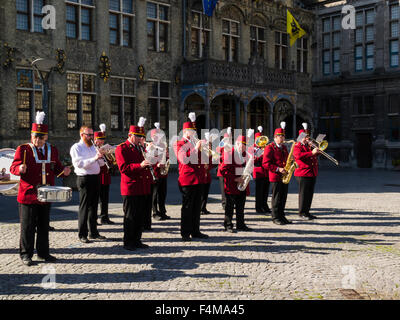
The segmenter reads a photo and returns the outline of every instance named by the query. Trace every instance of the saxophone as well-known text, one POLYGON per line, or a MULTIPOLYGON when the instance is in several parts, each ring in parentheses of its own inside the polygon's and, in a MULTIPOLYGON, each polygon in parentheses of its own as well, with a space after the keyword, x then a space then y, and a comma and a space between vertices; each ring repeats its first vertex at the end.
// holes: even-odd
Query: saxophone
POLYGON ((282 182, 285 184, 289 184, 290 181, 293 174, 293 173, 298 166, 296 162, 294 160, 293 154, 294 148, 296 141, 292 140, 290 140, 285 143, 292 143, 292 146, 286 162, 286 164, 284 168, 286 172, 287 173, 282 174, 282 182))

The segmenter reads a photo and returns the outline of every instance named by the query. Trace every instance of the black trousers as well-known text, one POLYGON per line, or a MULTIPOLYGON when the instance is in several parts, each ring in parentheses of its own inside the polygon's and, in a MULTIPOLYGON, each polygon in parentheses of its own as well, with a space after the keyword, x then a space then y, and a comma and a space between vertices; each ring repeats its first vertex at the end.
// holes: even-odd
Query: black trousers
POLYGON ((141 238, 143 229, 145 216, 145 212, 150 203, 149 199, 151 199, 150 195, 141 195, 137 196, 122 196, 123 200, 123 205, 124 217, 123 228, 124 232, 123 241, 124 245, 129 246, 133 246, 139 243, 141 238))
POLYGON ((151 212, 152 208, 152 195, 151 193, 148 195, 143 195, 141 200, 142 202, 140 208, 141 211, 143 211, 144 216, 143 225, 143 229, 149 230, 150 228, 151 230, 152 218, 151 212))
POLYGON ((284 217, 285 216, 284 211, 286 203, 288 191, 288 184, 285 184, 281 182, 271 182, 272 192, 272 202, 271 200, 272 208, 272 219, 280 219, 284 217))
POLYGON ((201 197, 203 185, 198 185, 184 186, 179 186, 180 191, 182 195, 181 221, 181 235, 186 237, 192 235, 200 233, 200 219, 201 201, 201 197))
POLYGON ((77 176, 77 185, 79 192, 79 198, 80 200, 78 218, 78 234, 79 238, 87 237, 88 235, 93 236, 98 236, 99 234, 97 228, 97 217, 98 203, 100 188, 100 179, 99 175, 88 175, 84 176, 77 176))
POLYGON ((162 216, 166 214, 165 201, 166 201, 167 189, 167 178, 159 178, 152 186, 152 212, 154 216, 156 214, 162 216))
POLYGON ((203 191, 202 189, 201 205, 201 209, 200 212, 205 212, 206 210, 206 208, 208 197, 211 184, 209 183, 207 184, 203 184, 202 187, 203 191))
POLYGON ((109 220, 108 212, 109 198, 109 193, 110 185, 103 185, 103 183, 100 187, 100 194, 99 192, 101 208, 101 213, 99 217, 102 220, 100 221, 105 221, 109 220))
POLYGON ((224 177, 217 177, 219 178, 220 190, 221 190, 222 204, 223 209, 225 209, 226 202, 226 198, 224 188, 224 177))
POLYGON ((269 187, 270 183, 268 178, 257 178, 259 179, 255 179, 256 191, 256 200, 255 205, 256 209, 268 208, 267 200, 268 200, 269 187))
POLYGON ((311 207, 314 191, 316 181, 316 177, 296 177, 297 182, 298 180, 299 186, 299 214, 304 215, 309 215, 309 212, 311 207))
POLYGON ((51 204, 24 204, 18 203, 20 223, 20 248, 19 250, 21 258, 27 257, 32 258, 34 252, 35 232, 37 233, 36 240, 36 246, 37 254, 41 257, 47 257, 49 254, 49 216, 51 204))
POLYGON ((236 208, 236 228, 240 228, 245 226, 244 217, 244 210, 246 199, 246 191, 244 191, 237 195, 226 194, 226 203, 225 210, 224 227, 227 228, 233 228, 233 222, 232 224, 233 214, 234 208, 236 208))

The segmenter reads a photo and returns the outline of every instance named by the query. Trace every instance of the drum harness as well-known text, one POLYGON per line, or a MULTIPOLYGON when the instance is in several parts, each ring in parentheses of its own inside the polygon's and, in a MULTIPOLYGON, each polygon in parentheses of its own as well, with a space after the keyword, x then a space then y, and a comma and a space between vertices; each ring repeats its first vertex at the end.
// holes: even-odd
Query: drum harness
POLYGON ((31 148, 33 152, 36 163, 41 164, 42 166, 42 185, 38 185, 37 188, 48 185, 46 183, 46 164, 51 163, 51 147, 49 143, 45 143, 45 144, 47 147, 47 159, 45 160, 40 160, 38 157, 37 151, 35 147, 32 143, 28 143, 31 148))

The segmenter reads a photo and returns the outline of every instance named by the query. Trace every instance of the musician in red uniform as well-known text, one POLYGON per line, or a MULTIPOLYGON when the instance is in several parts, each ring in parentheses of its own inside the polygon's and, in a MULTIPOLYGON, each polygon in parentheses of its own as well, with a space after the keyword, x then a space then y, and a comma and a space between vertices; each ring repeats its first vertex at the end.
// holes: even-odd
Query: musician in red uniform
POLYGON ((310 138, 307 123, 302 123, 304 129, 299 131, 299 136, 303 133, 306 134, 303 139, 294 146, 293 153, 294 158, 298 166, 294 171, 294 175, 299 184, 299 215, 302 219, 309 220, 317 218, 309 213, 313 197, 316 180, 318 173, 318 155, 319 149, 317 148, 311 149, 307 142, 310 138))
POLYGON ((286 123, 281 121, 281 128, 277 128, 274 133, 274 142, 269 144, 265 149, 263 159, 262 166, 269 172, 269 179, 272 189, 272 199, 271 203, 272 207, 272 218, 274 223, 280 225, 291 224, 292 222, 286 219, 284 211, 286 203, 288 190, 288 184, 284 184, 282 181, 282 174, 286 172, 285 167, 288 156, 288 152, 286 146, 283 144, 285 140, 285 131, 286 123))
POLYGON ((145 216, 149 214, 151 219, 151 186, 153 179, 150 170, 151 163, 143 157, 144 150, 143 146, 143 142, 145 138, 144 125, 146 119, 141 117, 137 126, 133 125, 129 129, 128 139, 117 147, 115 153, 117 164, 121 174, 121 182, 120 187, 123 200, 124 220, 124 232, 123 243, 126 250, 134 251, 137 248, 146 248, 149 246, 142 243, 141 238, 144 225, 145 216))
POLYGON ((247 140, 248 140, 246 136, 239 136, 236 141, 234 147, 229 151, 225 153, 222 165, 220 171, 224 179, 224 188, 226 199, 224 225, 225 231, 232 233, 234 232, 232 220, 234 208, 236 211, 236 230, 245 231, 251 231, 252 229, 245 225, 244 212, 246 198, 250 193, 249 184, 243 192, 238 189, 238 185, 242 180, 242 176, 243 170, 249 160, 249 157, 246 150, 247 140))
POLYGON ((219 148, 218 146, 216 152, 220 154, 220 161, 218 165, 217 174, 219 181, 221 193, 222 203, 222 207, 225 211, 226 199, 224 188, 224 179, 220 171, 220 169, 223 163, 223 157, 225 152, 224 151, 225 149, 230 151, 231 148, 229 148, 228 144, 232 144, 232 128, 228 127, 226 132, 224 135, 223 141, 221 141, 219 148))
POLYGON ((169 158, 168 151, 168 146, 166 143, 165 134, 161 131, 159 122, 154 123, 155 129, 151 129, 151 138, 153 142, 150 144, 148 152, 154 155, 157 161, 153 166, 154 173, 157 180, 153 182, 152 187, 152 214, 154 219, 158 221, 167 220, 171 218, 166 213, 166 209, 165 204, 167 193, 167 186, 168 172, 164 176, 162 173, 162 169, 164 169, 169 158), (167 152, 164 156, 163 152, 167 152))
MULTIPOLYGON (((255 143, 254 145, 254 166, 253 177, 255 181, 256 192, 255 193, 255 207, 257 213, 270 213, 271 211, 267 203, 269 190, 269 183, 268 172, 262 167, 263 155, 265 147, 260 149, 255 143)), ((258 131, 255 135, 255 140, 262 135, 263 127, 259 125, 258 131)))
MULTIPOLYGON (((202 164, 203 168, 203 182, 201 202, 201 215, 203 215, 212 214, 206 209, 208 198, 209 192, 212 180, 212 175, 211 171, 214 166, 212 162, 212 156, 210 155, 207 160, 209 162, 202 164)), ((205 136, 205 140, 202 141, 204 145, 208 145, 208 146, 211 151, 212 147, 212 144, 210 140, 210 133, 206 131, 205 136)))
MULTIPOLYGON (((108 209, 109 201, 109 192, 111 181, 111 175, 107 166, 108 165, 104 165, 100 167, 100 182, 101 182, 99 195, 101 206, 101 212, 99 218, 102 225, 111 225, 115 223, 109 219, 108 209)), ((106 129, 106 125, 101 123, 100 127, 101 131, 94 132, 94 141, 96 146, 100 148, 104 145, 106 137, 105 131, 106 129)))
POLYGON ((35 235, 35 228, 37 233, 36 244, 37 256, 40 261, 55 262, 57 259, 49 253, 49 223, 50 203, 39 202, 37 198, 37 188, 43 185, 47 185, 54 186, 55 180, 55 176, 62 174, 67 177, 71 171, 69 167, 63 167, 59 159, 58 150, 53 146, 46 142, 48 138, 48 126, 43 124, 45 115, 43 112, 38 112, 36 116, 36 123, 32 123, 31 139, 31 143, 20 145, 16 150, 13 162, 10 168, 10 172, 14 175, 20 176, 20 184, 17 199, 19 204, 20 230, 20 245, 19 254, 24 265, 29 266, 33 264, 32 259, 34 251, 35 235))
POLYGON ((195 113, 188 114, 191 121, 183 123, 183 138, 175 143, 174 150, 178 161, 179 169, 179 175, 178 182, 179 188, 182 194, 181 223, 181 230, 180 230, 183 241, 190 241, 194 238, 208 238, 208 235, 200 232, 200 218, 202 186, 201 184, 202 180, 203 170, 201 163, 201 153, 200 149, 202 143, 199 139, 195 144, 192 137, 196 137, 196 118, 195 113))

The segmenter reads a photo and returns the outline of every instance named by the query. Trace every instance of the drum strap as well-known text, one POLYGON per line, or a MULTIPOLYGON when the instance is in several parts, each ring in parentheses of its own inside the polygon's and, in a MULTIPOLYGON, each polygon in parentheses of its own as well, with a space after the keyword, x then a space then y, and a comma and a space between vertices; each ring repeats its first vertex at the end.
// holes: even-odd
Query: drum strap
POLYGON ((35 147, 32 143, 29 143, 30 146, 33 152, 36 163, 41 164, 42 166, 42 185, 46 185, 46 165, 47 163, 51 163, 51 148, 50 144, 46 143, 47 149, 47 159, 45 160, 40 160, 38 157, 37 151, 35 147))

